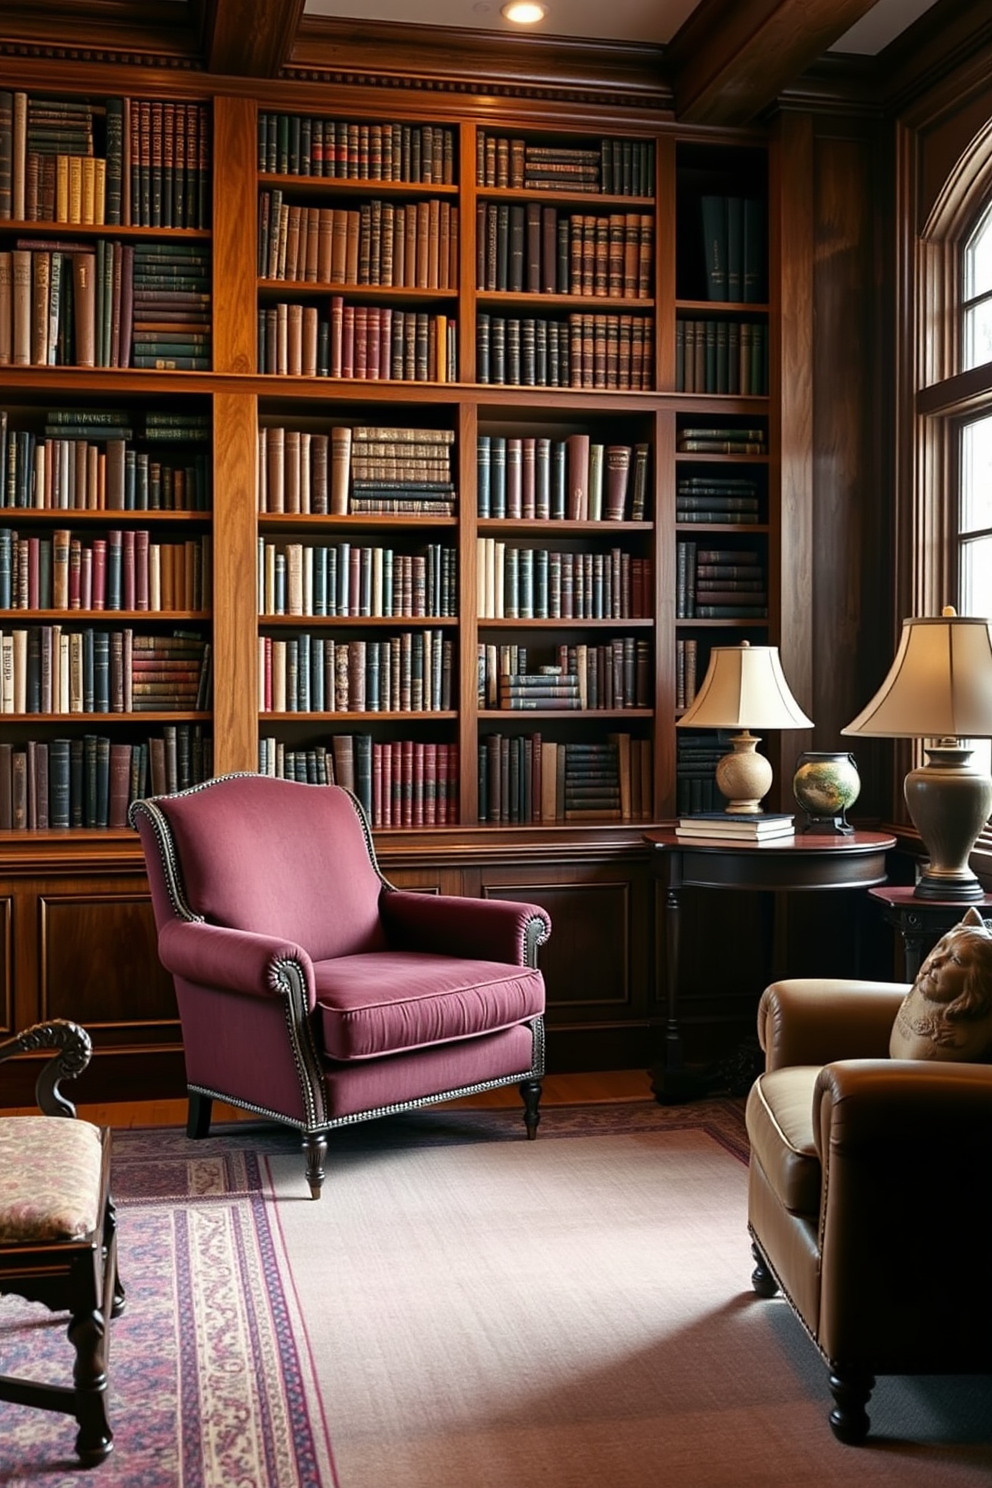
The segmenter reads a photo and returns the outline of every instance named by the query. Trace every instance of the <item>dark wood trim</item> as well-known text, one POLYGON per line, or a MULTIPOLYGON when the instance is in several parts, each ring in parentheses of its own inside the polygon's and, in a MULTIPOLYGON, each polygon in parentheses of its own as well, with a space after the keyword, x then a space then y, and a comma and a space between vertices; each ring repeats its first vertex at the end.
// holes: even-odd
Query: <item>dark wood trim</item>
POLYGON ((302 18, 305 0, 267 0, 263 5, 254 0, 211 0, 206 20, 209 33, 206 37, 206 65, 211 72, 265 78, 277 75, 293 48, 302 18))
POLYGON ((666 59, 670 67, 678 118, 691 122, 713 124, 743 124, 752 120, 773 102, 784 86, 797 76, 870 9, 875 0, 744 0, 730 8, 721 0, 702 0, 673 38, 666 59))
POLYGON ((987 401, 992 390, 992 365, 985 364, 953 376, 917 392, 916 403, 918 414, 925 417, 949 414, 965 414, 987 401))
POLYGON ((633 108, 671 110, 671 91, 665 79, 664 48, 639 44, 530 36, 525 39, 473 30, 374 22, 344 21, 304 15, 284 76, 387 89, 418 90, 521 98, 588 99, 633 108))

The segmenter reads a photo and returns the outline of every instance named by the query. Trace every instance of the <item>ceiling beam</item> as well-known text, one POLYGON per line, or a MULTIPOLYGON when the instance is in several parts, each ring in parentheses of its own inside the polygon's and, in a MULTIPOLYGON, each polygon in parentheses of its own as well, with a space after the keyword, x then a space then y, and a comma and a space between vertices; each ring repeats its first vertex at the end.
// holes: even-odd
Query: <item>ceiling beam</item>
POLYGON ((214 73, 261 78, 277 76, 292 49, 306 0, 215 0, 209 0, 206 17, 206 52, 208 69, 214 73))
POLYGON ((782 90, 820 56, 873 6, 876 0, 744 0, 729 7, 725 0, 702 0, 674 37, 666 54, 678 118, 687 122, 731 126, 747 124, 770 105, 782 90))

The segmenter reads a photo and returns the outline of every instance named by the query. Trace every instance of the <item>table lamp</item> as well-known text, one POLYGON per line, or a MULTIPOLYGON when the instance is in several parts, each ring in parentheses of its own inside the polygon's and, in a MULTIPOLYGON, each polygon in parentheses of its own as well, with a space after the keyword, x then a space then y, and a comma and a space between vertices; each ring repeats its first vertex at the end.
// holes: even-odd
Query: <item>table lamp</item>
POLYGON ((760 739, 751 734, 749 729, 793 729, 813 726, 793 697, 782 669, 777 646, 753 646, 745 640, 736 646, 712 647, 707 671, 694 701, 677 722, 677 727, 733 728, 741 731, 731 737, 732 750, 716 765, 716 783, 727 800, 726 814, 761 814, 761 801, 771 787, 773 776, 770 760, 755 751, 760 739))
POLYGON ((985 891, 969 865, 970 852, 992 813, 992 776, 971 766, 972 738, 992 736, 992 624, 988 619, 957 616, 953 608, 946 606, 940 617, 904 619, 899 648, 886 680, 866 708, 840 732, 868 737, 916 738, 933 740, 923 746, 928 762, 909 771, 903 784, 907 808, 930 860, 913 891, 918 898, 968 902, 982 899, 985 891))

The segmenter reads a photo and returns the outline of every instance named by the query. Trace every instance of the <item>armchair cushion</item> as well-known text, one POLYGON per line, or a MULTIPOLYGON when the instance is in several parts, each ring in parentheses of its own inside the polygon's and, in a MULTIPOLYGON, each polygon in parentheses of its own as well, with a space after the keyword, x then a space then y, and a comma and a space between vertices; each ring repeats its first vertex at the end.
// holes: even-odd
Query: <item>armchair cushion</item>
POLYGON ((816 1219, 820 1210, 822 1169, 814 1138, 813 1117, 813 1098, 820 1066, 794 1066, 767 1072, 756 1081, 748 1096, 746 1119, 753 1157, 759 1162, 778 1200, 790 1213, 816 1219))
POLYGON ((409 951, 383 952, 325 960, 313 966, 317 1006, 326 1054, 338 1061, 358 1060, 444 1043, 511 1026, 541 1013, 544 1005, 543 979, 536 969, 504 963, 409 951))

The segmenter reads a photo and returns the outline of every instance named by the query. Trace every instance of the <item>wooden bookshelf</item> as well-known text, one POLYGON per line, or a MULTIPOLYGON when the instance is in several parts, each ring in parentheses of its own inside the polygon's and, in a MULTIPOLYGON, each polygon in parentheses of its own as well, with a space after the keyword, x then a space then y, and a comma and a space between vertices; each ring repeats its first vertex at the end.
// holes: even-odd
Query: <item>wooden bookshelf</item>
MULTIPOLYGON (((646 110, 598 103, 564 120, 559 104, 526 97, 484 110, 469 97, 388 97, 368 83, 327 90, 314 82, 240 82, 160 68, 8 58, 0 66, 0 89, 31 96, 94 99, 98 147, 105 143, 105 99, 198 105, 208 122, 211 193, 197 227, 106 226, 0 219, 0 253, 30 237, 189 245, 211 261, 210 369, 9 365, 2 370, 9 427, 42 430, 49 410, 125 408, 135 419, 178 407, 207 414, 210 442, 209 500, 197 511, 0 511, 0 526, 43 536, 68 527, 79 539, 147 526, 155 543, 205 538, 213 559, 208 606, 147 618, 154 632, 193 627, 209 641, 214 683, 206 706, 170 720, 200 727, 211 739, 211 770, 257 770, 262 746, 304 760, 342 734, 367 736, 372 754, 444 750, 455 772, 446 810, 422 806, 401 825, 379 805, 375 837, 385 873, 424 890, 540 898, 557 928, 542 961, 549 980, 552 1059, 562 1064, 646 1059, 655 1011, 652 890, 642 828, 676 814, 676 641, 779 636, 776 370, 770 358, 767 392, 682 392, 676 369, 676 328, 680 319, 775 325, 774 285, 762 282, 762 301, 707 299, 697 220, 703 193, 741 189, 769 215, 768 143, 762 132, 690 131, 646 110), (259 509, 261 434, 277 430, 323 437, 361 427, 450 434, 452 508, 401 512, 259 509), (265 554, 344 546, 390 551, 392 564, 449 551, 451 591, 441 613, 292 613, 265 604, 265 554), (767 587, 767 616, 717 622, 676 616, 676 545, 691 535, 677 519, 678 477, 707 468, 729 481, 755 467, 760 521, 691 527, 710 547, 759 549, 767 587), (603 468, 602 506, 480 505, 479 449, 500 442, 550 462, 538 479, 548 491, 557 453, 575 439, 632 461, 646 450, 643 505, 608 513, 610 469, 603 468), (354 695, 267 694, 260 642, 284 657, 303 638, 311 653, 348 645, 382 660, 387 644, 443 656, 446 679, 398 706, 354 707, 354 695), (494 706, 478 676, 524 655, 527 677, 553 666, 582 679, 580 708, 494 706), (350 307, 380 329, 421 331, 413 353, 347 377, 333 350, 332 315, 350 307), (383 123, 399 132, 399 175, 314 175, 313 120, 345 121, 360 169, 384 158, 383 123), (556 797, 536 774, 545 745, 626 774, 600 796, 556 797), (690 426, 763 429, 769 442, 762 457, 678 453, 679 436, 690 426), (498 548, 504 562, 539 570, 538 589, 486 608, 480 555, 498 548), (313 278, 314 254, 299 253, 304 230, 358 234, 345 277, 313 278), (565 606, 544 596, 545 571, 562 568, 592 591, 565 606), (399 217, 417 241, 400 274, 395 257, 399 217), (510 271, 510 252, 534 246, 539 220, 543 255, 510 271), (514 797, 494 810, 492 789, 513 770, 514 797), (383 270, 383 219, 389 220, 394 266, 383 270), (522 150, 535 174, 510 174, 509 158, 522 150), (307 160, 290 119, 309 119, 307 160), (288 239, 285 258, 273 225, 277 205, 288 239), (502 326, 503 362, 493 359, 495 326, 502 326), (420 138, 420 174, 406 167, 420 138), (305 373, 302 346, 319 348, 305 373)), ((128 829, 0 832, 7 866, 0 925, 10 1027, 46 1013, 78 1017, 94 1032, 101 1092, 126 1098, 148 1081, 174 1094, 181 1071, 172 990, 158 968, 140 853, 128 829)), ((13 743, 100 731, 132 743, 145 725, 129 715, 0 715, 0 736, 13 743)), ((54 621, 48 607, 0 613, 0 631, 54 621)), ((145 616, 102 613, 100 625, 145 625, 145 616)))

